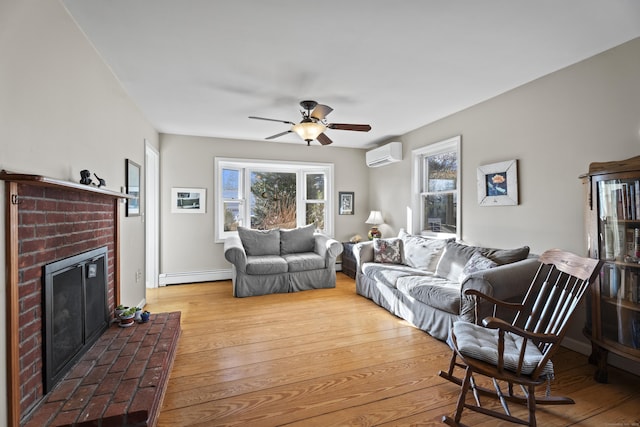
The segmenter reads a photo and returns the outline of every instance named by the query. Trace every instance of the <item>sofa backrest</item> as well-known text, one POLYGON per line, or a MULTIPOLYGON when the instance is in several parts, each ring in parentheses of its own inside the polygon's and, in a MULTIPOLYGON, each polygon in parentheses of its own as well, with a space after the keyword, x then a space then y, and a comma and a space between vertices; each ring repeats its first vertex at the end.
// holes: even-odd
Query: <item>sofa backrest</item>
POLYGON ((247 255, 251 256, 272 255, 281 255, 306 252, 313 252, 315 248, 315 243, 314 232, 315 228, 314 223, 306 226, 293 229, 282 229, 258 230, 242 227, 238 227, 238 234, 247 255))

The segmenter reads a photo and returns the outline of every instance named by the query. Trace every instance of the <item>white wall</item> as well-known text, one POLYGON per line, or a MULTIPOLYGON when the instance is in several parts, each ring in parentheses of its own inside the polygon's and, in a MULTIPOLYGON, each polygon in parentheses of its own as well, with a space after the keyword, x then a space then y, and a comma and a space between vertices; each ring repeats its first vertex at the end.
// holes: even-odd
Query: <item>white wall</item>
POLYGON ((364 222, 368 215, 368 194, 369 188, 363 150, 336 147, 308 146, 302 141, 298 144, 235 140, 162 134, 160 146, 161 168, 161 273, 169 274, 197 271, 230 270, 231 266, 224 258, 222 244, 214 242, 214 157, 218 157, 302 161, 334 164, 335 192, 335 238, 344 242, 357 233, 363 235, 368 228, 364 222), (190 187, 205 188, 207 192, 206 214, 184 214, 170 213, 171 187, 190 187), (337 197, 339 191, 354 191, 355 215, 337 215, 337 197))
MULTIPOLYGON (((534 254, 555 247, 586 255, 583 206, 583 189, 579 175, 588 172, 589 163, 625 159, 640 154, 640 38, 542 78, 468 109, 404 135, 404 159, 402 163, 370 171, 370 198, 372 206, 385 206, 385 220, 396 230, 405 226, 406 208, 410 202, 408 192, 398 192, 397 188, 410 188, 410 150, 460 134, 462 138, 461 170, 462 174, 462 239, 471 244, 506 248, 529 245, 534 254), (504 207, 482 207, 477 204, 476 171, 479 166, 511 159, 518 159, 520 205, 504 207)), ((581 332, 584 318, 582 310, 573 323, 568 336, 587 347, 581 332)))
MULTIPOLYGON (((16 0, 1 0, 0 5, 0 134, 0 169, 16 172, 39 174, 59 179, 79 181, 79 171, 86 168, 107 180, 107 188, 119 191, 124 184, 124 158, 129 158, 142 165, 144 161, 144 138, 157 147, 158 134, 133 104, 109 70, 58 1, 16 0)), ((144 231, 141 217, 125 218, 123 209, 121 236, 122 302, 136 304, 144 299, 144 277, 136 284, 135 273, 139 268, 144 274, 144 231)), ((6 389, 6 343, 5 328, 0 328, 0 389, 6 389)), ((0 270, 0 318, 5 319, 5 268, 0 270)), ((0 424, 4 424, 7 414, 6 398, 0 401, 0 424)), ((3 243, 0 247, 0 259, 5 259, 5 248, 3 243)), ((5 241, 4 227, 0 227, 0 241, 5 241)), ((0 185, 0 200, 4 201, 4 185, 0 185)), ((0 223, 4 224, 4 207, 0 212, 0 223)))

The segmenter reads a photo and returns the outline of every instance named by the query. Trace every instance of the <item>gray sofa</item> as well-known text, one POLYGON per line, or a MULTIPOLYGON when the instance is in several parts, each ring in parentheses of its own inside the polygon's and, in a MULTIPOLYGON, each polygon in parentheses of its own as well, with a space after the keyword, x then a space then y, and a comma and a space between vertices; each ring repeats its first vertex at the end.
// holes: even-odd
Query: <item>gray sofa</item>
POLYGON ((441 340, 447 339, 454 321, 463 320, 476 323, 491 314, 492 307, 486 302, 481 302, 476 306, 475 297, 463 294, 466 289, 475 289, 501 300, 520 302, 525 294, 539 264, 536 257, 529 254, 529 247, 506 250, 470 246, 450 240, 440 240, 401 233, 398 238, 359 243, 353 247, 357 265, 356 280, 356 291, 392 313, 441 340))
POLYGON ((288 230, 280 229, 264 230, 255 230, 239 227, 237 236, 228 237, 224 244, 224 256, 233 265, 233 296, 243 297, 277 293, 286 293, 304 290, 335 287, 336 280, 335 265, 336 258, 343 250, 340 242, 320 233, 314 233, 314 225, 288 230))

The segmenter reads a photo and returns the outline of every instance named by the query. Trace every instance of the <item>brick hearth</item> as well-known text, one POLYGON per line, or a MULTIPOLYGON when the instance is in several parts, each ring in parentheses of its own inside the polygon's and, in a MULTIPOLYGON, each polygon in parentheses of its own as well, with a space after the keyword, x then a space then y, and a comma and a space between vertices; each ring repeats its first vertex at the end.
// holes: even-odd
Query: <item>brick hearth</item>
POLYGON ((180 312, 152 314, 149 322, 136 324, 132 327, 122 328, 114 323, 45 398, 23 425, 27 427, 61 426, 89 426, 102 427, 123 426, 134 427, 155 425, 159 412, 173 362, 180 333, 180 312))

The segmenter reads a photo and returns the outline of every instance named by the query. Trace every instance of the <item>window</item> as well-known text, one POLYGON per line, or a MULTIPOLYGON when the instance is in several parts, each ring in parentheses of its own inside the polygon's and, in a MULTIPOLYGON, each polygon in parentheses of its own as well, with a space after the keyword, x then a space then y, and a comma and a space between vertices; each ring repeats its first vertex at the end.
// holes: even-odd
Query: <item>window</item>
POLYGON ((412 229, 424 233, 440 233, 460 237, 460 207, 459 203, 460 161, 460 135, 437 143, 413 151, 413 184, 414 194, 413 213, 411 223, 412 229))
POLYGON ((215 158, 216 192, 216 240, 221 241, 236 230, 239 225, 256 229, 293 228, 310 224, 316 224, 316 228, 332 236, 332 219, 331 212, 333 164, 295 163, 215 158))

